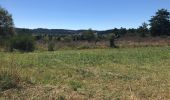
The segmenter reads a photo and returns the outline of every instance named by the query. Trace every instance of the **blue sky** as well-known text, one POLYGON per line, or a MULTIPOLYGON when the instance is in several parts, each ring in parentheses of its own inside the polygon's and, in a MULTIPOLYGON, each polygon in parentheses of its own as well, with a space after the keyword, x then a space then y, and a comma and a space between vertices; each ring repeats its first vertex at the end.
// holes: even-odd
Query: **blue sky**
POLYGON ((169 10, 170 12, 170 0, 0 0, 0 5, 8 10, 13 16, 14 22, 16 27, 25 28, 34 28, 67 29, 86 29, 90 28, 100 30, 104 30, 108 29, 124 27, 127 28, 136 28, 144 22, 148 22, 151 16, 155 14, 155 13, 158 9, 165 8, 169 10))

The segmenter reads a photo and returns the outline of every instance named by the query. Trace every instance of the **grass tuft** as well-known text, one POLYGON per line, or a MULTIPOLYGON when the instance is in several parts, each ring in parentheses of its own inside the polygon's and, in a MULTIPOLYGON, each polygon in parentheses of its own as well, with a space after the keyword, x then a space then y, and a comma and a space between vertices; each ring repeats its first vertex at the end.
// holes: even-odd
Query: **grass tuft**
POLYGON ((10 69, 2 69, 1 67, 0 74, 0 91, 2 91, 7 90, 13 88, 18 88, 21 80, 18 70, 14 69, 16 70, 12 69, 14 70, 10 69))

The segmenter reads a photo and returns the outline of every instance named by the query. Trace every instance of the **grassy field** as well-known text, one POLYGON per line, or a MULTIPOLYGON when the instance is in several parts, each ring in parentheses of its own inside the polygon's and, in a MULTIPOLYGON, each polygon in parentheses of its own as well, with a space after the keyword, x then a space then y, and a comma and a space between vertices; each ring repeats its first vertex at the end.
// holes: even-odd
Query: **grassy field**
POLYGON ((0 52, 0 67, 2 72, 12 73, 19 82, 17 88, 14 88, 6 90, 2 90, 0 93, 0 99, 11 99, 24 100, 22 99, 37 100, 56 99, 63 100, 67 99, 78 100, 113 100, 111 99, 118 100, 166 100, 170 99, 170 47, 166 47, 151 47, 131 48, 109 49, 100 49, 78 50, 64 50, 52 52, 45 52, 23 53, 8 53, 0 52))

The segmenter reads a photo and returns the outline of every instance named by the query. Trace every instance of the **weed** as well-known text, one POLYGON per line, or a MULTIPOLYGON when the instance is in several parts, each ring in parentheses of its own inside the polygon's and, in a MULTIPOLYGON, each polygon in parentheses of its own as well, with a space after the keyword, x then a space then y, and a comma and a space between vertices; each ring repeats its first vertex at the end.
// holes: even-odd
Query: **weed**
POLYGON ((17 70, 3 69, 1 69, 0 72, 0 90, 2 91, 13 88, 17 88, 18 87, 20 82, 20 78, 19 74, 17 70))
POLYGON ((71 82, 70 80, 70 85, 73 90, 76 91, 78 91, 76 90, 83 87, 83 84, 79 81, 72 80, 71 82))

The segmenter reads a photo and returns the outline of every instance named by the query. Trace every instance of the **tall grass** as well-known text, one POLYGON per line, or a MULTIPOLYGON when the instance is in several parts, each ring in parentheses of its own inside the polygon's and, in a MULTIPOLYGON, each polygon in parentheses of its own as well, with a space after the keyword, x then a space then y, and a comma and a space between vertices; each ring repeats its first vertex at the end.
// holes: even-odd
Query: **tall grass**
POLYGON ((96 99, 94 100, 103 99, 131 99, 169 99, 170 97, 170 61, 170 47, 144 47, 140 48, 129 48, 107 49, 67 50, 60 50, 52 52, 44 52, 22 53, 8 53, 0 52, 0 62, 3 68, 10 68, 10 64, 12 57, 16 67, 19 71, 19 74, 21 82, 28 82, 35 84, 35 86, 27 87, 17 91, 9 92, 9 95, 16 98, 37 99, 61 98, 70 99, 96 99))
MULTIPOLYGON (((22 87, 23 83, 23 82, 27 82, 27 84, 30 80, 29 81, 29 76, 30 75, 26 74, 23 73, 21 68, 17 66, 15 55, 14 53, 10 53, 9 59, 8 56, 6 60, 5 59, 1 59, 0 68, 0 91, 5 91, 9 89, 17 89, 22 87)), ((2 58, 4 56, 3 54, 2 58)))
POLYGON ((16 68, 15 63, 13 59, 13 56, 11 56, 10 59, 10 66, 4 66, 2 61, 1 63, 0 72, 0 91, 2 91, 13 88, 17 88, 19 86, 20 80, 19 71, 17 67, 16 68))

